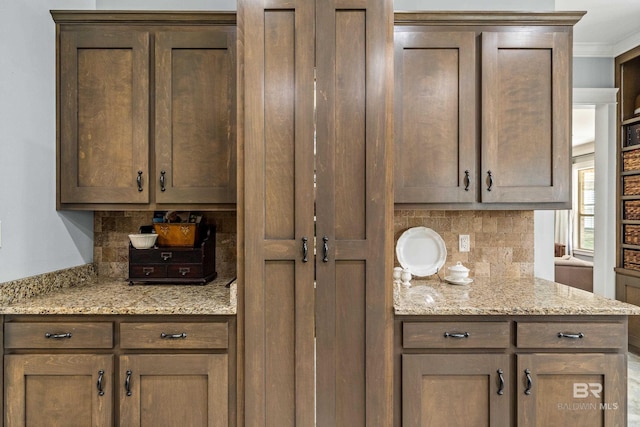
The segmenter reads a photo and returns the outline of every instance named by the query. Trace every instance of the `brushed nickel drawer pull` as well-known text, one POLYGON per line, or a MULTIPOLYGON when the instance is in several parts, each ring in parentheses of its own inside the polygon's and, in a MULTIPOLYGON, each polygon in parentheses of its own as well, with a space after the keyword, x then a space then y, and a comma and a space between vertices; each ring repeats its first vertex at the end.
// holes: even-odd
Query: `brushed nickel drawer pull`
POLYGON ((189 272, 190 274, 190 267, 182 267, 178 269, 181 276, 186 276, 189 272))
POLYGON ((163 260, 163 261, 167 261, 167 260, 172 258, 172 252, 161 252, 161 254, 160 255, 163 260))
POLYGON ((451 337, 452 338, 467 338, 471 335, 467 332, 461 333, 460 332, 456 332, 448 333, 450 332, 445 332, 444 335, 445 338, 451 337))
POLYGON ((163 332, 160 335, 161 338, 166 339, 184 339, 188 336, 187 335, 185 332, 178 334, 167 334, 163 332))
POLYGON ((581 332, 575 333, 567 333, 559 332, 557 335, 558 338, 580 339, 584 338, 585 335, 581 332))
POLYGON ((104 396, 103 383, 103 379, 105 371, 103 370, 99 370, 98 374, 99 374, 97 382, 97 387, 99 396, 104 396))
POLYGON ((493 180, 492 171, 489 170, 487 173, 488 177, 488 184, 487 191, 492 191, 493 184, 493 180))
POLYGON ((143 272, 145 276, 149 276, 150 274, 154 272, 154 267, 143 267, 143 272))
POLYGON ((73 334, 69 333, 53 334, 49 333, 45 333, 45 338, 56 339, 60 339, 71 338, 73 334))
POLYGON ((142 177, 143 171, 141 170, 140 169, 137 173, 137 177, 136 179, 138 191, 141 192, 143 191, 142 182, 142 177))
POLYGON ((531 394, 532 386, 532 381, 531 372, 528 368, 524 370, 524 372, 526 376, 527 384, 525 389, 524 392, 526 395, 530 395, 531 394))
POLYGON ((504 373, 502 369, 498 369, 497 371, 499 378, 499 387, 497 393, 499 395, 503 395, 504 393, 504 387, 505 383, 503 373, 504 373))
POLYGON ((469 189, 471 182, 470 174, 469 170, 465 170, 465 178, 464 180, 465 184, 464 191, 469 191, 469 189))

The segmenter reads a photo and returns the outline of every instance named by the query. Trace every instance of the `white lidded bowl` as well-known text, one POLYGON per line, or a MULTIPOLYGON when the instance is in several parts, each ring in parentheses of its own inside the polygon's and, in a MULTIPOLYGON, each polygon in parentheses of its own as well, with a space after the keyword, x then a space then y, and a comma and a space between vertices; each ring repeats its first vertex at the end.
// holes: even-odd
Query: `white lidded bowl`
POLYGON ((143 233, 141 234, 129 234, 129 238, 133 246, 137 249, 147 249, 153 247, 159 234, 151 233, 143 233))
POLYGON ((457 262, 455 266, 449 267, 448 266, 449 277, 453 279, 463 279, 467 278, 470 270, 461 264, 461 262, 457 262))

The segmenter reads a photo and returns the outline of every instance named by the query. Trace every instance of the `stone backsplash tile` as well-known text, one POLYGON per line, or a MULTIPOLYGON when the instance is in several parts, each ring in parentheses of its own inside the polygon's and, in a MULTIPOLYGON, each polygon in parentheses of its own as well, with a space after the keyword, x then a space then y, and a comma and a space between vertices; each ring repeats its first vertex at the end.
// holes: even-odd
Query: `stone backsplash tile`
MULTIPOLYGON (((148 225, 152 223, 153 212, 141 211, 96 211, 94 217, 94 263, 98 276, 127 279, 128 275, 128 259, 129 241, 128 234, 135 233, 142 225, 148 225)), ((216 225, 216 270, 219 277, 234 277, 236 273, 237 232, 235 212, 205 212, 204 216, 207 223, 216 225)))
MULTIPOLYGON (((454 265, 459 261, 472 270, 469 277, 514 278, 531 278, 534 274, 534 226, 533 211, 454 211, 432 210, 396 210, 394 217, 394 238, 396 243, 403 232, 409 228, 417 226, 424 226, 432 229, 442 236, 447 250, 447 259, 440 276, 444 277, 447 267, 454 265), (458 238, 459 234, 468 234, 470 238, 470 252, 458 252, 458 238)), ((394 265, 399 266, 397 258, 394 265)))

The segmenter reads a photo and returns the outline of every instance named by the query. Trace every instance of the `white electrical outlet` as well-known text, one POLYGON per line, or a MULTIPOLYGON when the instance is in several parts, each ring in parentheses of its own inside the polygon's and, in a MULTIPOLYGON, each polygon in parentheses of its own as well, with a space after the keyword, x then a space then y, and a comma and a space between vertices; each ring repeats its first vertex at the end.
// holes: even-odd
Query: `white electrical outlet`
POLYGON ((459 252, 469 252, 470 250, 470 236, 468 235, 459 235, 459 252))

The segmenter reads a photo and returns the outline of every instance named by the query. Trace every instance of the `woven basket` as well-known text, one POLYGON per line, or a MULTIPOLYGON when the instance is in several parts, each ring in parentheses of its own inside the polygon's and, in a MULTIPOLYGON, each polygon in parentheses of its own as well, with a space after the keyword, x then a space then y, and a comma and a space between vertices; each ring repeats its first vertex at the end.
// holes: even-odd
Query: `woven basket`
POLYGON ((624 244, 640 245, 640 225, 624 225, 624 244))
POLYGON ((623 267, 629 269, 640 270, 640 251, 629 249, 623 249, 623 267))
POLYGON ((640 220, 640 200, 632 200, 628 201, 624 201, 624 219, 629 220, 640 220))
POLYGON ((640 175, 632 175, 623 177, 623 195, 640 195, 640 175))
POLYGON ((629 171, 640 170, 640 150, 633 150, 631 151, 627 151, 623 153, 623 171, 629 171))

